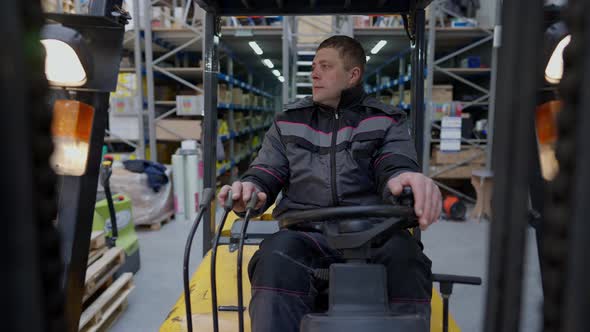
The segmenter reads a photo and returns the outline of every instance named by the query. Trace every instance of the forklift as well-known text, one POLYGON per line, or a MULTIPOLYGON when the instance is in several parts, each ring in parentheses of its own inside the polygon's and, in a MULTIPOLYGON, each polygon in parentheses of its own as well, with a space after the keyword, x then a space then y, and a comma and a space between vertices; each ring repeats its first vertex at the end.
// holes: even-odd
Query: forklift
MULTIPOLYGON (((215 226, 213 210, 210 206, 215 178, 216 125, 217 117, 216 74, 218 70, 217 45, 219 30, 218 16, 257 15, 353 14, 402 14, 409 42, 413 46, 412 61, 412 125, 418 156, 422 156, 423 143, 424 85, 415 83, 424 81, 425 53, 425 9, 431 1, 381 1, 379 5, 370 3, 344 5, 334 2, 312 2, 308 4, 273 2, 266 3, 199 1, 199 5, 207 11, 205 22, 205 70, 204 77, 205 99, 204 141, 206 197, 187 240, 183 270, 184 294, 178 301, 159 331, 251 331, 245 304, 249 302, 250 284, 244 281, 243 264, 247 264, 261 242, 280 229, 311 221, 325 221, 323 232, 331 246, 343 252, 344 264, 334 264, 322 271, 309 271, 316 277, 329 282, 329 309, 326 313, 306 315, 301 326, 301 332, 330 331, 423 331, 426 325, 418 316, 394 316, 388 306, 385 274, 383 265, 370 264, 371 250, 378 236, 407 228, 412 229, 416 237, 421 236, 412 210, 413 202, 411 190, 398 198, 392 198, 392 205, 327 208, 288 213, 279 220, 271 220, 272 208, 256 220, 250 220, 248 211, 245 218, 240 218, 231 211, 231 201, 225 206, 221 222, 215 233, 210 230, 215 226), (210 249, 190 282, 187 269, 192 236, 202 220, 203 216, 204 250, 210 249), (371 224, 369 218, 386 218, 381 224, 371 224)), ((460 331, 449 313, 449 301, 454 284, 481 285, 481 279, 477 277, 433 274, 433 281, 440 284, 440 293, 434 288, 429 331, 460 331)), ((248 205, 255 206, 253 201, 248 205)))
MULTIPOLYGON (((72 28, 90 35, 96 27, 100 32, 84 40, 95 44, 93 65, 82 59, 80 67, 100 69, 97 78, 75 76, 81 86, 63 89, 94 109, 90 131, 80 137, 88 139, 88 158, 81 173, 57 176, 50 164, 55 146, 51 132, 51 111, 44 101, 49 91, 40 32, 44 21, 38 0, 19 0, 4 3, 0 18, 5 44, 0 65, 0 104, 6 118, 0 124, 2 150, 7 162, 0 164, 2 181, 2 210, 5 215, 5 236, 0 246, 5 255, 2 280, 6 286, 3 296, 2 324, 5 331, 77 331, 96 189, 109 89, 113 89, 119 61, 123 27, 116 1, 92 1, 90 16, 68 15, 53 18, 72 28), (58 229, 52 224, 57 217, 58 229), (57 187, 61 197, 57 203, 57 187)), ((541 53, 543 37, 542 2, 532 0, 504 1, 502 12, 502 27, 496 29, 496 47, 499 54, 496 124, 493 166, 496 182, 493 202, 494 220, 491 225, 489 262, 484 332, 520 331, 525 234, 529 219, 530 159, 539 157, 534 153, 534 111, 542 68, 541 53)), ((543 331, 585 331, 590 310, 589 261, 590 248, 587 198, 590 194, 590 149, 584 148, 585 134, 590 132, 590 95, 587 91, 590 63, 590 25, 584 14, 590 10, 589 1, 569 0, 564 18, 572 40, 564 54, 564 75, 559 87, 564 106, 559 116, 556 156, 560 169, 548 186, 544 211, 544 235, 541 240, 543 267, 547 273, 545 300, 543 304, 543 331)), ((294 2, 284 1, 197 1, 207 11, 205 22, 205 90, 213 92, 216 84, 218 16, 235 15, 350 13, 409 13, 409 31, 415 31, 416 45, 414 56, 423 63, 423 9, 428 2, 408 0, 371 0, 361 3, 326 1, 294 2)), ((225 260, 234 262, 241 242, 260 241, 254 238, 256 222, 246 228, 249 218, 245 218, 241 226, 226 225, 214 236, 227 239, 234 252, 220 246, 217 258, 220 263, 214 270, 230 286, 239 280, 233 270, 223 271, 225 260)), ((205 138, 213 144, 205 146, 206 169, 205 188, 214 188, 215 179, 216 95, 206 92, 205 138)), ((203 295, 211 269, 199 268, 193 278, 192 303, 196 329, 206 331, 212 321, 211 300, 204 305, 194 296, 203 295)), ((219 326, 232 331, 240 329, 236 317, 243 307, 234 305, 238 295, 228 286, 228 291, 218 293, 219 326)), ((412 217, 403 205, 387 206, 392 227, 410 227, 412 217)), ((207 203, 201 207, 206 248, 211 244, 215 208, 207 203)), ((414 85, 413 116, 416 130, 423 107, 420 84, 414 85)), ((162 330, 186 331, 183 309, 180 305, 171 313, 178 324, 162 326, 162 330)), ((331 211, 315 211, 326 216, 349 218, 360 211, 331 211)), ((323 328, 324 317, 306 319, 306 329, 323 328)), ((361 231, 353 237, 367 239, 363 222, 350 225, 361 231)), ((245 245, 242 259, 247 260, 256 247, 245 245)), ((314 215, 296 215, 280 222, 294 222, 314 215)), ((413 66, 414 77, 422 79, 424 74, 413 66)), ((246 282, 242 290, 246 295, 249 290, 246 282)), ((335 299, 343 299, 344 294, 334 294, 335 299)), ((259 239, 269 230, 261 230, 259 239)))

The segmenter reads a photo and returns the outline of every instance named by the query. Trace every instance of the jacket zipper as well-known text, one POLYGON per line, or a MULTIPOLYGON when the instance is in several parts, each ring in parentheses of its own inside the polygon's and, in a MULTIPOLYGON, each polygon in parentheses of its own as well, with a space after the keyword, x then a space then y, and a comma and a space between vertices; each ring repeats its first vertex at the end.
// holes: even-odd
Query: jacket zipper
POLYGON ((331 182, 332 196, 333 206, 339 206, 337 191, 336 182, 336 144, 338 132, 339 122, 339 115, 338 110, 335 110, 334 115, 335 115, 334 124, 332 135, 331 150, 330 152, 331 156, 331 182))

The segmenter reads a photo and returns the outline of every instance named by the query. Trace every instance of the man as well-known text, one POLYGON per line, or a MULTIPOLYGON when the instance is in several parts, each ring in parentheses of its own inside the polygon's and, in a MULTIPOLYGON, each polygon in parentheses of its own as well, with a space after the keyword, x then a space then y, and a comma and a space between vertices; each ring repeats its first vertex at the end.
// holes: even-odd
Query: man
MULTIPOLYGON (((241 180, 223 187, 219 194, 220 203, 224 203, 231 188, 236 213, 244 213, 246 204, 253 194, 258 195, 257 213, 261 213, 272 205, 281 189, 284 195, 272 213, 275 218, 290 210, 300 210, 334 206, 381 204, 388 194, 400 195, 404 186, 411 186, 415 199, 415 210, 422 230, 438 219, 442 204, 440 191, 433 181, 419 173, 415 149, 411 138, 405 113, 389 105, 382 104, 364 93, 361 83, 366 60, 363 48, 356 40, 345 36, 334 36, 320 43, 312 64, 313 96, 288 105, 283 113, 277 115, 266 136, 259 154, 241 180)), ((252 286, 252 298, 249 309, 253 332, 299 331, 299 322, 305 314, 324 310, 321 295, 328 285, 311 277, 305 269, 275 252, 279 251, 312 268, 325 268, 340 259, 339 253, 328 246, 325 237, 311 227, 300 227, 296 229, 283 229, 264 241, 250 262, 248 270, 252 286)), ((405 230, 393 235, 375 254, 374 261, 385 265, 388 273, 388 293, 392 309, 401 314, 420 314, 428 321, 430 317, 431 279, 431 262, 422 252, 422 245, 405 230)))

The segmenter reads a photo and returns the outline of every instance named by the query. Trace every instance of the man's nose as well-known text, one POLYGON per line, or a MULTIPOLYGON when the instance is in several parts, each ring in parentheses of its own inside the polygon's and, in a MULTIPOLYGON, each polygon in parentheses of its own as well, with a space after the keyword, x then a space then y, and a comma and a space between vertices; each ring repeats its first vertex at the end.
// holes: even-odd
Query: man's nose
POLYGON ((320 77, 317 71, 317 69, 312 69, 311 76, 312 80, 316 80, 320 79, 320 77))

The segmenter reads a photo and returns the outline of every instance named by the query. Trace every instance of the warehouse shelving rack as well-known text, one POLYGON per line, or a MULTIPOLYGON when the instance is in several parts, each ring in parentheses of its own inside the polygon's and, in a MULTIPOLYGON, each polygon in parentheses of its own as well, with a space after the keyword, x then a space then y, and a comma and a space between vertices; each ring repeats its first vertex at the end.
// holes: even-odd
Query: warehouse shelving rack
POLYGON ((440 0, 435 0, 430 5, 428 32, 427 71, 425 93, 425 100, 432 100, 434 82, 444 76, 449 77, 453 82, 457 82, 469 87, 478 94, 476 99, 468 101, 459 101, 464 109, 471 106, 487 106, 487 135, 485 139, 467 139, 461 136, 461 142, 480 150, 478 154, 451 164, 433 172, 430 165, 430 153, 432 149, 431 144, 441 141, 432 139, 431 128, 440 129, 442 128, 433 122, 432 117, 434 113, 432 102, 427 103, 424 121, 424 142, 422 171, 434 179, 439 186, 471 202, 476 202, 473 198, 439 181, 437 177, 468 164, 482 154, 486 154, 485 170, 491 170, 491 152, 493 144, 494 113, 495 109, 494 101, 495 96, 497 53, 500 32, 498 23, 500 15, 499 11, 500 1, 496 0, 495 27, 453 28, 437 29, 437 19, 442 13, 454 18, 463 19, 466 18, 445 8, 440 0), (479 47, 488 47, 491 54, 491 63, 489 68, 455 68, 443 66, 446 62, 479 47), (470 40, 448 54, 436 58, 436 47, 440 34, 447 34, 453 29, 462 34, 461 38, 470 36, 470 40), (482 78, 488 83, 489 88, 481 84, 482 78))
MULTIPOLYGON (((135 73, 137 82, 136 94, 134 103, 138 118, 140 135, 136 141, 117 137, 108 131, 106 141, 122 142, 136 149, 138 157, 145 158, 145 143, 148 142, 150 148, 149 155, 151 160, 157 160, 156 142, 160 139, 158 132, 163 131, 179 140, 185 138, 159 123, 176 113, 176 102, 171 100, 155 100, 154 91, 156 80, 168 80, 199 93, 204 90, 196 84, 203 81, 204 67, 188 67, 184 52, 202 52, 204 40, 202 36, 202 21, 198 15, 200 11, 195 11, 195 16, 192 21, 195 25, 186 24, 186 15, 182 21, 176 23, 179 28, 152 28, 152 5, 170 5, 159 0, 150 2, 151 6, 146 6, 141 9, 143 13, 142 25, 136 24, 133 30, 127 31, 124 43, 125 49, 134 51, 134 68, 121 68, 121 72, 135 73), (172 67, 162 65, 164 60, 175 59, 172 67), (142 81, 145 77, 147 94, 142 96, 142 81), (142 65, 142 53, 145 54, 145 61, 142 65), (155 59, 154 54, 163 54, 155 59), (147 131, 143 128, 147 124, 147 131)), ((227 73, 217 73, 218 80, 227 83, 230 88, 237 87, 271 100, 266 107, 252 106, 242 106, 237 100, 230 103, 218 103, 219 114, 227 115, 230 132, 226 135, 220 135, 220 141, 229 143, 230 147, 225 160, 219 164, 218 176, 221 176, 242 161, 256 153, 258 146, 239 156, 234 154, 234 140, 246 137, 252 138, 262 131, 269 128, 269 124, 261 126, 250 126, 241 130, 236 130, 233 118, 233 112, 247 112, 248 118, 258 114, 266 114, 277 111, 268 105, 274 103, 274 96, 253 84, 252 70, 248 68, 250 74, 247 83, 233 76, 233 68, 235 59, 228 45, 223 44, 221 48, 225 51, 228 60, 227 73)), ((267 36, 280 39, 281 31, 280 27, 267 27, 250 26, 241 28, 222 27, 223 34, 226 39, 254 36, 267 36)), ((194 1, 177 1, 184 7, 184 13, 189 13, 191 6, 196 6, 194 1)), ((133 0, 133 17, 141 17, 140 13, 139 0, 133 0)), ((174 23, 175 18, 169 15, 162 14, 174 23)))

